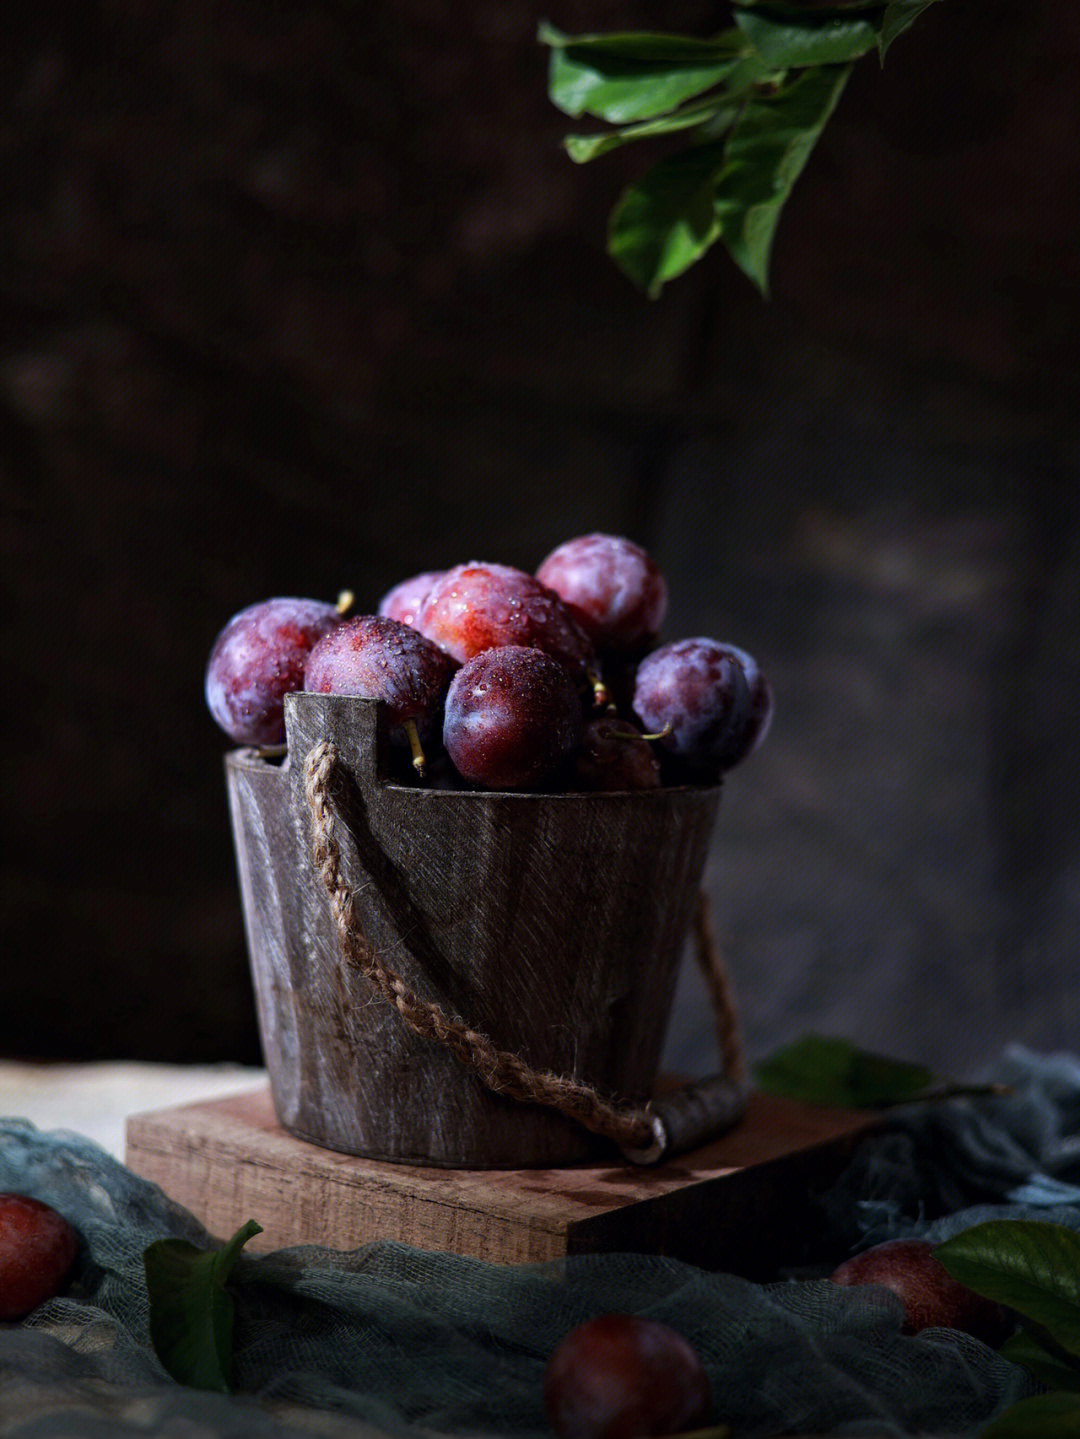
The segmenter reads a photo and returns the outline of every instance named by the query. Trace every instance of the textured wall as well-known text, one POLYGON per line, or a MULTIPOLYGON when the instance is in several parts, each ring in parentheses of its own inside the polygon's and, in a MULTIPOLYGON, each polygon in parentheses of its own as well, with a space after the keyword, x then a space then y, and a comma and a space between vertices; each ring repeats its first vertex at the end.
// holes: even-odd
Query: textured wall
MULTIPOLYGON (((257 1054, 220 773, 223 742, 202 709, 202 664, 218 627, 239 606, 277 592, 331 595, 350 584, 366 606, 402 574, 475 556, 533 567, 558 540, 589 527, 627 532, 654 548, 673 580, 670 634, 711 632, 753 648, 775 679, 780 709, 770 744, 727 784, 710 883, 755 1052, 811 1026, 962 1068, 1007 1038, 1075 1043, 1072 972, 1080 883, 1074 717, 1080 690, 1080 540, 1076 504, 1080 17, 1044 1, 943 0, 891 51, 885 71, 863 60, 782 221, 767 306, 724 258, 713 257, 651 305, 633 292, 602 253, 605 213, 640 158, 626 151, 579 170, 558 151, 563 119, 546 104, 537 18, 574 30, 656 23, 645 4, 245 3, 93 1, 27 7, 8 24, 0 134, 0 397, 6 738, 0 1053, 252 1058, 257 1054)), ((679 1003, 672 1059, 707 1067, 709 1036, 689 973, 679 1003)), ((709 27, 712 6, 678 4, 664 24, 709 27)))

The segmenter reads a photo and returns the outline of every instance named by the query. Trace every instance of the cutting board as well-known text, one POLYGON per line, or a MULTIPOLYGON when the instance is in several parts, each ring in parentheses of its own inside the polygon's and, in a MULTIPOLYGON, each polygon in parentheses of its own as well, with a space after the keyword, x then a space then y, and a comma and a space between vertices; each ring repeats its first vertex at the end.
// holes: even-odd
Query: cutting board
POLYGON ((836 1110, 760 1094, 753 1095, 742 1123, 710 1144, 647 1170, 615 1158, 547 1169, 458 1170, 386 1163, 333 1152, 296 1138, 278 1126, 268 1088, 131 1116, 127 1128, 127 1165, 194 1213, 213 1234, 225 1237, 251 1217, 264 1227, 248 1248, 266 1250, 309 1242, 349 1250, 378 1238, 505 1263, 543 1261, 574 1253, 605 1251, 661 1253, 750 1278, 770 1278, 778 1268, 811 1261, 824 1220, 812 1197, 840 1172, 856 1142, 878 1122, 870 1113, 836 1110))

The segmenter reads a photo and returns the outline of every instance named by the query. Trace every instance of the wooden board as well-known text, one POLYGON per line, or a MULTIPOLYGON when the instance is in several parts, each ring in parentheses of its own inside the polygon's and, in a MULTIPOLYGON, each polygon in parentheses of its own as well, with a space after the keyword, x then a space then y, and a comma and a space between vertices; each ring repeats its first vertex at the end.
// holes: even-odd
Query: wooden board
POLYGON ((193 1212, 215 1235, 226 1236, 251 1217, 264 1227, 250 1248, 264 1250, 308 1242, 348 1250, 380 1237, 499 1262, 536 1262, 574 1253, 616 1250, 670 1254, 696 1264, 759 1278, 814 1256, 814 1242, 824 1221, 810 1197, 840 1171, 856 1140, 875 1124, 875 1117, 756 1094, 742 1123, 712 1143, 653 1169, 640 1169, 615 1158, 554 1169, 454 1170, 393 1164, 336 1153, 293 1137, 277 1124, 268 1089, 132 1116, 127 1123, 127 1164, 193 1212))

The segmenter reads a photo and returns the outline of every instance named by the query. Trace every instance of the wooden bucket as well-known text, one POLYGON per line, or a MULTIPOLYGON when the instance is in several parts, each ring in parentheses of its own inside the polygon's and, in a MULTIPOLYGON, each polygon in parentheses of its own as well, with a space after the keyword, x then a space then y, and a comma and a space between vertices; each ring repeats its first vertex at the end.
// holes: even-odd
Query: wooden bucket
POLYGON ((575 1077, 611 1097, 642 1102, 652 1092, 683 948, 697 896, 718 806, 719 788, 672 788, 629 794, 532 794, 457 792, 402 786, 387 780, 385 710, 377 701, 300 693, 285 699, 289 762, 283 767, 244 749, 226 756, 226 770, 246 929, 262 1042, 278 1119, 293 1134, 334 1150, 387 1160, 470 1168, 545 1166, 584 1159, 604 1143, 553 1109, 493 1093, 442 1044, 413 1034, 357 968, 344 962, 329 899, 311 860, 312 818, 304 791, 305 759, 322 740, 337 747, 334 805, 344 825, 343 866, 364 940, 420 994, 538 1069, 575 1077))

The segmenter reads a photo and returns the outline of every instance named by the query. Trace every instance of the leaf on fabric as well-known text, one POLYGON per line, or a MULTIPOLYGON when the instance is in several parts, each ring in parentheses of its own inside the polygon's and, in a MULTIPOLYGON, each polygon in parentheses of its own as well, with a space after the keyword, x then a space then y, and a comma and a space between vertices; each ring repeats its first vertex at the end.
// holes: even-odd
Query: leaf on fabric
POLYGON ((879 53, 883 61, 890 44, 913 25, 923 11, 937 0, 890 0, 882 19, 878 41, 879 53))
POLYGON ((843 1039, 810 1034, 786 1046, 756 1066, 755 1077, 760 1088, 766 1092, 837 1107, 868 1108, 907 1102, 916 1098, 934 1082, 933 1072, 923 1066, 882 1056, 860 1049, 843 1039))
POLYGON ((709 39, 646 33, 568 36, 545 24, 540 26, 539 40, 551 48, 548 93, 555 106, 574 117, 588 114, 618 125, 669 114, 684 102, 723 83, 748 45, 736 29, 709 39))
POLYGON ((935 1247, 934 1255, 956 1279, 978 1293, 1007 1306, 1045 1331, 1054 1344, 1069 1355, 1080 1357, 1080 1234, 1054 1223, 1026 1220, 996 1220, 976 1225, 935 1247))
POLYGON ((1064 1355, 1052 1353, 1028 1330, 1020 1329, 1006 1340, 999 1350, 1002 1357, 1025 1368, 1041 1382, 1051 1389, 1080 1393, 1080 1364, 1071 1363, 1064 1355))
POLYGON ((247 1221, 219 1251, 204 1251, 184 1240, 168 1239, 152 1243, 143 1254, 150 1309, 150 1334, 156 1353, 169 1374, 182 1385, 228 1393, 231 1379, 234 1303, 225 1286, 245 1243, 263 1229, 254 1221, 247 1221))
POLYGON ((985 1428, 979 1431, 979 1439, 1080 1439, 1080 1396, 1070 1393, 1050 1393, 1019 1401, 1006 1410, 985 1428))

